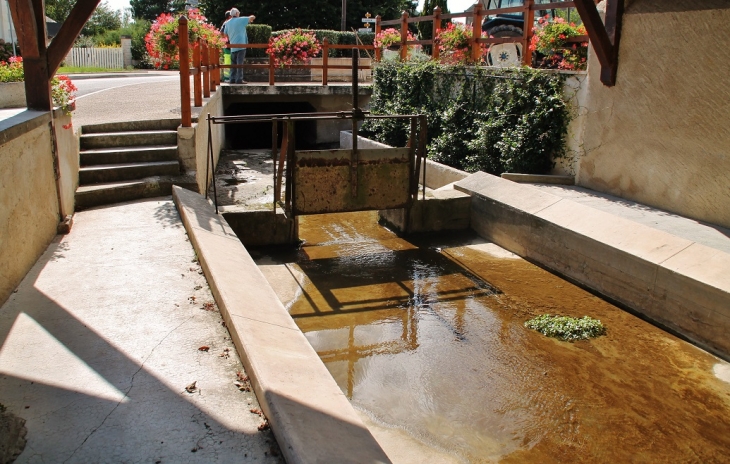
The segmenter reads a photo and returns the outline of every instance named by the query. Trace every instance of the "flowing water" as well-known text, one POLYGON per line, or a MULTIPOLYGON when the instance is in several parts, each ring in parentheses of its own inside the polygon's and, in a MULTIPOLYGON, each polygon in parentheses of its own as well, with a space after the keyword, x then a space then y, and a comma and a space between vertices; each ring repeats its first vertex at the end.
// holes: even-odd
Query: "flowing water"
POLYGON ((728 364, 532 264, 470 233, 451 233, 432 238, 404 239, 377 225, 375 212, 300 217, 300 238, 306 241, 299 250, 255 250, 253 256, 338 384, 390 455, 412 462, 493 462, 730 462, 730 382, 728 364), (557 341, 523 327, 524 321, 540 313, 597 317, 607 328, 607 336, 573 343, 557 341))

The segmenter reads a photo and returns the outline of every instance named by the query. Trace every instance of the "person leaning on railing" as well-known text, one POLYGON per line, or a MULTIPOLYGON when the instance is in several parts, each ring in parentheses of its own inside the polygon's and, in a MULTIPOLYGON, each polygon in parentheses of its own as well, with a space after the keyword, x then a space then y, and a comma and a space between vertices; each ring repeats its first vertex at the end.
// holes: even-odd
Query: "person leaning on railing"
MULTIPOLYGON (((234 8, 230 9, 231 18, 222 26, 222 33, 228 40, 228 44, 248 44, 247 32, 246 31, 248 24, 255 20, 255 16, 251 15, 249 16, 241 17, 238 9, 234 8)), ((231 48, 231 65, 241 65, 245 62, 246 48, 231 48)), ((230 82, 234 84, 245 84, 243 73, 243 68, 233 68, 231 72, 230 82)))

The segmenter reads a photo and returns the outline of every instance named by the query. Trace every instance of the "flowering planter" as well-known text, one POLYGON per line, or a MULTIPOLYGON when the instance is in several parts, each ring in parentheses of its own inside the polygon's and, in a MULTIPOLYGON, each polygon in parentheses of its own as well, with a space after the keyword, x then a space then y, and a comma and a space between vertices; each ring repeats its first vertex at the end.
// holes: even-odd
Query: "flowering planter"
MULTIPOLYGON (((351 68, 352 62, 352 58, 344 57, 339 58, 328 58, 328 66, 347 66, 351 69, 328 69, 328 81, 351 81, 352 72, 351 68)), ((358 74, 360 80, 372 80, 372 69, 359 69, 358 74)), ((313 68, 311 71, 311 81, 321 81, 323 70, 320 68, 313 68)), ((359 58, 359 66, 371 66, 371 58, 359 58)), ((311 65, 323 65, 323 58, 311 58, 311 65)))
POLYGON ((25 84, 24 82, 10 82, 8 83, 0 83, 0 108, 19 108, 26 107, 25 84))

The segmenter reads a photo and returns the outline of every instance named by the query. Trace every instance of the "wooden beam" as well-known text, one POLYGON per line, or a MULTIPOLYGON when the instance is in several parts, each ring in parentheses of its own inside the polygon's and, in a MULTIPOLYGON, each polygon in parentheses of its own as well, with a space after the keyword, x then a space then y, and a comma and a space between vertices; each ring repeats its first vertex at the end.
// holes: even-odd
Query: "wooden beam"
POLYGON ((60 28, 59 32, 53 40, 48 49, 48 67, 50 75, 53 76, 73 45, 74 42, 101 0, 77 0, 71 12, 60 28))
MULTIPOLYGON (((606 82, 603 77, 604 73, 608 76, 615 73, 617 50, 614 46, 596 8, 594 0, 574 0, 574 4, 585 26, 593 48, 601 65, 601 81, 607 85, 614 85, 615 82, 606 82)), ((608 3, 622 3, 624 0, 608 0, 608 3)))
POLYGON ((601 81, 606 85, 611 86, 615 85, 618 65, 618 56, 620 41, 620 37, 624 4, 624 0, 608 0, 606 7, 605 28, 610 40, 613 45, 613 64, 609 67, 602 67, 601 74, 601 81))
POLYGON ((9 0, 9 4, 18 42, 23 53, 23 58, 39 58, 38 36, 38 32, 32 0, 9 0))

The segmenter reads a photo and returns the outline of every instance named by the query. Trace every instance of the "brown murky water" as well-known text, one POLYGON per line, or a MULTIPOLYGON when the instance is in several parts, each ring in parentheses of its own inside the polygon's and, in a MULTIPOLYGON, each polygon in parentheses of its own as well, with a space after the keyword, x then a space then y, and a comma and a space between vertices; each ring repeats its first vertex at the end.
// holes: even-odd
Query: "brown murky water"
POLYGON ((470 462, 730 462, 730 384, 716 377, 713 372, 728 371, 728 365, 587 292, 471 234, 450 234, 418 241, 402 239, 377 225, 374 212, 300 217, 300 236, 307 243, 289 256, 268 251, 258 255, 259 264, 289 308, 292 315, 353 405, 381 427, 396 429, 437 451, 470 462), (556 341, 524 328, 523 321, 542 313, 598 317, 608 329, 607 335, 593 340, 571 343, 556 341))

